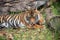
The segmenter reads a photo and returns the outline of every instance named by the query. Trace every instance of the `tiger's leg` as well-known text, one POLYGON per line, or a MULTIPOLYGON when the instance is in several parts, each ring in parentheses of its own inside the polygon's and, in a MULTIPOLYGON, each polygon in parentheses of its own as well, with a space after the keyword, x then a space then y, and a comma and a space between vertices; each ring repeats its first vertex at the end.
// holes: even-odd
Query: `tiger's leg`
POLYGON ((38 28, 43 28, 44 26, 43 27, 44 21, 44 20, 41 16, 40 20, 34 25, 38 28))
POLYGON ((45 21, 42 16, 41 14, 41 17, 37 24, 39 25, 36 26, 39 26, 41 28, 45 27, 44 26, 45 21))
POLYGON ((34 26, 34 28, 43 28, 44 26, 43 22, 41 20, 37 22, 34 26))
POLYGON ((31 29, 29 28, 32 28, 30 24, 29 25, 28 23, 27 28, 31 29))
POLYGON ((43 25, 40 25, 37 24, 33 25, 33 28, 43 28, 43 25))

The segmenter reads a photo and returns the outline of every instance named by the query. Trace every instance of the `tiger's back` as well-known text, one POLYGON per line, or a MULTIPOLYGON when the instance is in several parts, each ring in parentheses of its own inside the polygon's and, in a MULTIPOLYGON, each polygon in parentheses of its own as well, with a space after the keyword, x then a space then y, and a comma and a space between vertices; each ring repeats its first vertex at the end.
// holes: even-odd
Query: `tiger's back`
POLYGON ((1 15, 0 18, 0 27, 7 27, 5 28, 12 27, 16 28, 21 27, 21 29, 24 25, 25 27, 24 23, 21 23, 25 20, 24 19, 22 16, 25 14, 12 14, 8 15, 1 15), (21 19, 21 17, 22 17, 22 18, 21 19), (23 19, 23 20, 22 21, 22 19, 23 19))

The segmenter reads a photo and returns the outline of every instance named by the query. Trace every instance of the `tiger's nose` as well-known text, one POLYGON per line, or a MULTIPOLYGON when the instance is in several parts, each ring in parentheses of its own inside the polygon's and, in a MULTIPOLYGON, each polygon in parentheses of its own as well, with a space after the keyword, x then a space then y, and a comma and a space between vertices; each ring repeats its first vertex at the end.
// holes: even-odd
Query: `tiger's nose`
POLYGON ((35 25, 36 24, 32 22, 31 25, 35 25))

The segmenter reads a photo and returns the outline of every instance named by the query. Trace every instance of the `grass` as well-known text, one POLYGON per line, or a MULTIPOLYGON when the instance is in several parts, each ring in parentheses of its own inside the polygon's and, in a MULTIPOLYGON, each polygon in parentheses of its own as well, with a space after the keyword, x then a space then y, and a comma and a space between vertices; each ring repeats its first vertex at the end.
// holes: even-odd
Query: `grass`
POLYGON ((7 39, 3 36, 0 36, 0 40, 5 40, 7 39))
POLYGON ((60 0, 59 2, 53 3, 52 6, 52 12, 56 15, 60 15, 60 0))
MULTIPOLYGON (((7 29, 5 30, 6 32, 13 35, 14 40, 53 40, 53 37, 51 31, 45 27, 44 28, 40 30, 41 29, 21 29, 18 31, 19 30, 7 29)), ((3 39, 4 40, 4 37, 2 37, 3 39)), ((1 38, 0 37, 0 39, 1 39, 1 38)))

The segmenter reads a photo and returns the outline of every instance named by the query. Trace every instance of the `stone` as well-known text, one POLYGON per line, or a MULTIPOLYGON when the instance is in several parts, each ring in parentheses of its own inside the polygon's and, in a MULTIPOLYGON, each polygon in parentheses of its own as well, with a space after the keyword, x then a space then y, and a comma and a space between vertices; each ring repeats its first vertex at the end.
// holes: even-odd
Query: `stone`
POLYGON ((15 12, 18 11, 25 11, 32 8, 34 9, 37 8, 42 5, 45 5, 46 1, 47 0, 0 0, 0 12, 1 14, 6 13, 8 14, 9 11, 15 12))
POLYGON ((7 14, 9 9, 9 7, 1 7, 0 10, 0 14, 7 14))

